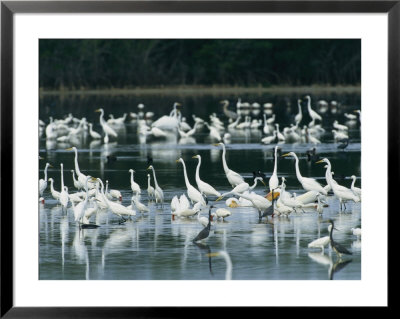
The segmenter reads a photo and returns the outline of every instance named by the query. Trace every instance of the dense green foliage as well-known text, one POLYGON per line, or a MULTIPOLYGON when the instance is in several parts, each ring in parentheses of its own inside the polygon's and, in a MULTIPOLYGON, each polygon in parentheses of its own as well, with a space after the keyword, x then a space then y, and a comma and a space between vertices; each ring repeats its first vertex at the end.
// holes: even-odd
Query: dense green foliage
POLYGON ((361 83, 361 40, 342 39, 314 40, 310 39, 278 40, 186 40, 182 39, 168 40, 163 39, 141 40, 50 40, 40 40, 39 50, 40 76, 40 87, 48 89, 57 89, 63 86, 70 89, 89 88, 129 88, 150 86, 185 85, 236 85, 245 86, 296 85, 325 84, 323 85, 356 84, 361 83))

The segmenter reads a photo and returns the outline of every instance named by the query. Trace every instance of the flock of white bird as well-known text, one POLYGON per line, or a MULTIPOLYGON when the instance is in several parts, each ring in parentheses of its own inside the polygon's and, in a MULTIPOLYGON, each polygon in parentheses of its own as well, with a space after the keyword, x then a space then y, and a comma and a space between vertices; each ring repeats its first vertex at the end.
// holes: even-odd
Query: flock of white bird
MULTIPOLYGON (((352 176, 353 181, 350 188, 340 185, 334 180, 331 162, 326 157, 316 163, 325 163, 325 175, 326 185, 321 185, 316 179, 302 176, 299 167, 299 159, 295 152, 285 153, 281 157, 294 157, 296 176, 305 193, 298 196, 286 190, 285 178, 281 176, 279 184, 278 169, 278 145, 274 149, 274 168, 267 185, 263 190, 267 190, 267 195, 257 194, 254 190, 259 182, 266 186, 266 181, 261 177, 254 177, 254 185, 249 185, 240 174, 229 168, 226 158, 227 150, 224 141, 229 141, 229 133, 225 132, 224 122, 219 119, 216 114, 211 114, 209 123, 193 114, 194 125, 191 127, 178 109, 180 103, 175 103, 169 115, 164 115, 150 124, 148 120, 155 115, 151 112, 130 113, 131 120, 138 122, 138 135, 161 138, 172 132, 179 134, 180 138, 190 138, 202 127, 207 127, 214 146, 222 148, 222 165, 227 181, 233 188, 229 192, 221 193, 200 177, 201 155, 192 156, 198 161, 194 178, 197 184, 191 184, 184 160, 180 158, 176 161, 182 165, 186 193, 174 195, 170 203, 172 218, 195 218, 205 227, 209 226, 214 217, 224 219, 232 215, 232 207, 252 207, 256 209, 260 220, 264 217, 286 216, 295 212, 311 209, 322 215, 329 191, 339 200, 341 212, 347 202, 361 202, 361 189, 355 186, 356 176, 352 176), (229 196, 226 202, 227 208, 218 208, 207 217, 201 216, 201 211, 208 206, 209 200, 217 201, 229 196)), ((44 169, 44 178, 39 180, 39 189, 40 201, 44 203, 43 195, 49 182, 52 197, 61 203, 63 211, 67 212, 69 203, 71 203, 74 219, 81 227, 98 227, 90 222, 91 216, 108 210, 120 218, 121 224, 139 212, 143 214, 150 212, 149 206, 141 201, 142 187, 134 180, 135 170, 129 169, 132 194, 131 203, 128 207, 121 204, 122 196, 120 191, 108 188, 108 180, 105 184, 101 179, 84 174, 79 168, 78 149, 74 146, 67 149, 74 152, 74 161, 75 169, 71 171, 76 192, 72 192, 72 187, 64 186, 63 163, 60 164, 60 191, 55 191, 53 178, 47 179, 47 169, 52 166, 47 162, 44 169)), ((311 106, 311 98, 307 96, 307 107, 311 122, 300 128, 303 117, 301 100, 298 100, 298 112, 294 118, 295 123, 279 132, 279 123, 275 123, 275 114, 267 119, 264 111, 264 121, 251 119, 248 115, 241 121, 245 105, 238 100, 236 112, 228 110, 229 101, 222 101, 224 113, 229 120, 228 129, 240 130, 250 128, 261 129, 266 136, 260 141, 265 144, 293 143, 302 142, 319 145, 319 136, 326 131, 321 125, 322 118, 311 106)), ((110 117, 106 122, 104 118, 104 110, 100 108, 95 111, 100 113, 99 120, 103 135, 93 131, 93 124, 87 122, 86 118, 78 119, 69 114, 64 120, 51 120, 47 127, 41 120, 39 124, 40 129, 45 131, 46 139, 54 139, 60 142, 71 142, 77 135, 87 132, 93 139, 102 140, 106 144, 112 139, 118 139, 116 127, 123 125, 127 118, 126 112, 121 118, 110 117)), ((147 187, 148 203, 153 200, 162 207, 165 203, 163 190, 157 182, 155 167, 151 165, 147 168, 152 173, 154 188, 151 184, 151 174, 147 174, 147 187)), ((348 127, 335 121, 333 133, 335 141, 348 138, 348 127)), ((358 119, 361 123, 361 112, 357 110, 358 116, 346 113, 346 118, 352 122, 358 119)), ((328 242, 322 238, 313 243, 308 247, 324 247, 328 242)), ((362 230, 356 229, 354 234, 359 237, 362 230)), ((268 109, 272 106, 268 103, 263 107, 268 109)), ((145 106, 141 105, 140 110, 145 106)))

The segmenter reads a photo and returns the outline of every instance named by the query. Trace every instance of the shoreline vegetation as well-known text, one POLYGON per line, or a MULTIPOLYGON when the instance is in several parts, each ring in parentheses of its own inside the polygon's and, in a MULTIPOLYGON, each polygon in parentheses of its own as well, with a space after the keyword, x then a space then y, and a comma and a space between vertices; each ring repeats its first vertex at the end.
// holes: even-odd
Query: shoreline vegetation
POLYGON ((39 88, 39 97, 54 95, 139 95, 221 95, 244 94, 258 94, 269 93, 273 94, 296 93, 308 93, 312 94, 331 93, 361 93, 361 85, 334 85, 336 86, 326 85, 296 86, 287 86, 283 85, 266 87, 258 86, 247 87, 241 86, 220 86, 216 85, 210 86, 195 86, 191 85, 183 86, 178 86, 139 87, 133 88, 116 88, 94 89, 87 88, 75 89, 64 88, 54 89, 49 89, 39 88))

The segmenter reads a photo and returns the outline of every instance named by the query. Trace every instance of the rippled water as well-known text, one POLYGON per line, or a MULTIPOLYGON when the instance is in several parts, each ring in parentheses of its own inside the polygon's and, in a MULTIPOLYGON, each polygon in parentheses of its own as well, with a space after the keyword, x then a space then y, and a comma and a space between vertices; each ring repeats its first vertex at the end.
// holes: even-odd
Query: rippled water
MULTIPOLYGON (((39 204, 40 229, 39 246, 39 279, 128 279, 219 280, 225 278, 226 264, 222 257, 208 257, 206 253, 226 250, 232 262, 232 279, 273 280, 296 280, 361 279, 361 241, 351 233, 351 227, 361 227, 361 203, 348 203, 346 212, 339 212, 339 201, 331 194, 321 217, 313 208, 284 217, 275 217, 259 222, 257 209, 247 207, 229 208, 233 213, 226 220, 213 223, 210 236, 203 244, 195 244, 191 241, 202 229, 196 218, 172 220, 169 203, 174 195, 180 195, 186 191, 181 164, 175 162, 180 156, 185 160, 191 184, 195 185, 194 175, 197 162, 192 156, 198 154, 202 155, 201 178, 222 192, 231 190, 221 165, 222 149, 213 146, 206 130, 196 135, 195 140, 183 141, 175 136, 165 139, 142 139, 138 137, 136 123, 128 121, 119 130, 118 141, 106 145, 84 136, 73 143, 79 150, 79 165, 82 173, 110 181, 110 187, 122 191, 122 205, 130 205, 131 196, 129 168, 136 169, 135 179, 142 188, 141 202, 147 204, 147 178, 148 156, 152 157, 158 182, 164 191, 165 201, 164 207, 149 202, 150 213, 137 215, 123 224, 119 223, 119 217, 109 212, 98 213, 91 222, 101 225, 96 229, 79 229, 73 217, 72 207, 64 214, 57 201, 53 199, 48 187, 44 193, 45 205, 39 204), (323 255, 318 249, 308 249, 307 244, 316 238, 328 235, 327 226, 329 217, 335 221, 334 239, 354 253, 339 260, 334 252, 328 247, 323 255), (117 158, 110 163, 106 156, 112 154, 117 158)), ((124 112, 137 111, 136 104, 143 102, 150 111, 168 113, 173 105, 163 97, 138 97, 94 97, 82 100, 80 105, 73 97, 61 101, 54 97, 48 97, 40 100, 40 117, 48 123, 48 116, 59 118, 71 111, 77 117, 85 116, 94 123, 94 129, 100 133, 98 113, 92 112, 101 105, 105 108, 106 118, 111 111, 117 118, 124 112)), ((327 131, 317 149, 319 155, 330 159, 335 180, 350 188, 352 174, 358 177, 356 186, 360 187, 361 175, 360 167, 361 157, 360 131, 358 123, 349 130, 350 143, 346 151, 339 151, 329 132, 334 118, 344 123, 343 113, 360 108, 359 96, 342 96, 337 100, 347 102, 334 114, 324 115, 324 126, 327 131)), ((262 130, 248 130, 244 132, 232 132, 232 141, 227 146, 227 165, 242 175, 248 183, 252 182, 253 171, 261 170, 269 177, 273 169, 273 145, 261 145, 262 130)), ((70 170, 74 168, 74 153, 64 149, 73 145, 46 141, 44 134, 40 139, 40 155, 46 159, 40 161, 39 178, 43 178, 43 171, 46 161, 55 166, 47 172, 54 178, 56 190, 60 190, 60 163, 64 163, 64 177, 70 193, 75 191, 70 170)), ((322 165, 307 161, 305 153, 312 146, 307 144, 279 144, 283 152, 295 151, 300 157, 300 169, 303 175, 316 178, 325 185, 325 170, 322 165)), ((183 108, 191 126, 190 112, 205 117, 213 111, 223 114, 216 106, 221 97, 205 97, 185 101, 183 108)), ((297 180, 293 159, 279 157, 278 162, 278 176, 286 178, 287 190, 298 195, 305 192, 297 180)), ((290 105, 281 97, 257 97, 259 101, 285 101, 274 106, 278 124, 288 125, 297 111, 294 100, 290 105)), ((258 185, 255 190, 258 194, 265 194, 264 186, 258 185)), ((213 202, 216 207, 226 207, 225 201, 213 202)), ((181 97, 171 97, 172 102, 181 97)), ((207 208, 201 215, 206 216, 207 208)))

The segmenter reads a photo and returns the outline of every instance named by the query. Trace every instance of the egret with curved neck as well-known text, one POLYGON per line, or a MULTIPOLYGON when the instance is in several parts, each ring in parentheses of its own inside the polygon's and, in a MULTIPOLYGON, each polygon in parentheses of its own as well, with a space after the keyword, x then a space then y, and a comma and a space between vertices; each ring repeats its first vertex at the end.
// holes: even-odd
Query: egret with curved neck
POLYGON ((205 206, 206 206, 206 203, 203 197, 199 191, 194 187, 191 185, 187 176, 186 166, 184 160, 181 158, 180 158, 175 162, 181 162, 183 166, 184 175, 185 183, 186 184, 188 197, 191 199, 192 203, 195 202, 197 203, 198 202, 205 206))
POLYGON ((191 158, 197 158, 198 160, 198 164, 196 168, 196 181, 199 191, 200 189, 201 194, 204 194, 205 196, 209 195, 214 196, 221 196, 221 193, 216 190, 215 189, 215 188, 200 179, 200 174, 199 172, 201 164, 201 157, 200 155, 196 155, 191 158))
POLYGON ((278 146, 275 146, 274 155, 274 168, 273 173, 270 178, 269 181, 269 185, 270 191, 271 191, 279 186, 279 182, 277 174, 277 152, 278 146))
POLYGON ((223 163, 223 167, 227 178, 232 187, 234 187, 244 182, 244 181, 243 177, 239 174, 228 168, 226 161, 226 149, 224 143, 218 143, 213 145, 217 146, 221 146, 223 150, 222 159, 223 163))
POLYGON ((151 169, 153 173, 153 177, 155 186, 155 195, 156 203, 160 203, 163 204, 164 198, 163 192, 159 185, 158 185, 155 173, 155 170, 153 166, 151 165, 146 169, 149 170, 151 169))
POLYGON ((295 162, 296 174, 298 180, 304 189, 308 191, 316 191, 324 195, 327 195, 327 191, 314 179, 313 178, 303 177, 300 172, 299 165, 299 160, 297 156, 294 152, 283 154, 282 157, 291 156, 295 158, 295 162))

